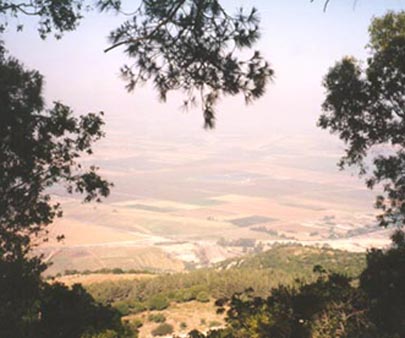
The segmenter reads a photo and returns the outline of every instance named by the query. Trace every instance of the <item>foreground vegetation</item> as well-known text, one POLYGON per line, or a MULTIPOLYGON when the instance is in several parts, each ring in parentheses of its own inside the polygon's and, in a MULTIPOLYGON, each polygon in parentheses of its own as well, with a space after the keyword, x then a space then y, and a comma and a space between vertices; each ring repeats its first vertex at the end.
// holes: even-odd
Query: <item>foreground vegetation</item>
POLYGON ((267 297, 255 297, 252 291, 234 294, 231 298, 225 298, 216 302, 222 312, 227 308, 226 327, 222 329, 210 331, 205 335, 197 331, 190 332, 190 337, 195 338, 241 338, 264 337, 291 338, 289 337, 310 338, 344 337, 351 338, 400 338, 405 336, 404 300, 405 296, 405 236, 403 232, 399 231, 393 235, 393 246, 387 250, 372 250, 367 255, 367 265, 361 274, 358 286, 347 276, 335 273, 327 274, 319 267, 316 269, 320 274, 314 282, 308 283, 301 282, 293 286, 281 285, 271 290, 271 295, 267 297))
MULTIPOLYGON (((268 251, 222 262, 211 268, 200 269, 183 273, 156 275, 139 279, 129 280, 124 279, 90 284, 85 286, 86 290, 101 306, 114 308, 120 315, 128 319, 134 335, 140 326, 144 325, 148 332, 158 335, 162 332, 168 332, 173 329, 169 325, 174 326, 175 332, 187 332, 197 328, 206 330, 212 327, 223 327, 224 321, 215 315, 216 310, 213 304, 216 300, 230 299, 236 294, 240 294, 249 289, 252 296, 265 298, 271 295, 272 290, 280 285, 292 287, 297 284, 298 279, 302 282, 314 282, 319 276, 313 269, 314 265, 321 263, 329 270, 341 273, 356 278, 365 267, 365 255, 360 253, 353 253, 327 248, 310 247, 294 244, 292 245, 277 245, 268 251), (186 316, 182 316, 184 311, 190 312, 192 308, 199 309, 197 324, 188 320, 186 316), (177 323, 174 318, 182 318, 182 322, 177 323), (191 304, 182 310, 183 304, 191 304), (172 318, 172 312, 177 314, 172 318)), ((120 273, 124 272, 115 270, 120 273)))

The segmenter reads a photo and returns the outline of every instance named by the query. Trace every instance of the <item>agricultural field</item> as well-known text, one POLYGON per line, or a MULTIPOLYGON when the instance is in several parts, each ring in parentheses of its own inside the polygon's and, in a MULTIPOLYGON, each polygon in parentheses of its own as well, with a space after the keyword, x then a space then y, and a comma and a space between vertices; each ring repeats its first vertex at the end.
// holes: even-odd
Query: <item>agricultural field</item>
POLYGON ((298 135, 290 138, 261 136, 242 141, 243 137, 235 135, 204 135, 165 139, 157 137, 130 137, 126 134, 113 133, 108 140, 100 145, 94 157, 88 159, 89 163, 96 162, 103 174, 115 184, 110 197, 102 203, 84 204, 75 196, 65 196, 53 190, 54 198, 63 205, 64 217, 51 226, 51 238, 64 233, 65 239, 58 243, 54 239, 40 245, 39 249, 52 264, 46 273, 53 275, 71 269, 80 271, 113 268, 174 272, 210 265, 251 252, 269 248, 276 243, 296 242, 309 245, 326 246, 354 251, 363 251, 372 246, 385 246, 388 242, 388 231, 377 228, 373 208, 374 192, 368 191, 356 176, 346 172, 339 172, 336 165, 341 151, 333 142, 320 141, 312 136, 298 135))

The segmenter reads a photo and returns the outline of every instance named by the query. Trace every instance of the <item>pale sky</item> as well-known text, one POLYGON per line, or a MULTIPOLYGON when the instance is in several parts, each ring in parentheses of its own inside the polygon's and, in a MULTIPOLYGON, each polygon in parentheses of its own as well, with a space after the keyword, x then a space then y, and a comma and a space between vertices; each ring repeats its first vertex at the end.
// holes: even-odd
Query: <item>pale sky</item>
MULTIPOLYGON (((380 15, 389 10, 405 9, 405 0, 358 0, 354 7, 354 0, 332 0, 325 14, 323 10, 323 0, 315 0, 315 4, 307 0, 255 0, 243 1, 223 0, 224 5, 232 12, 241 5, 247 8, 253 5, 258 8, 262 21, 262 39, 256 47, 266 56, 275 71, 276 75, 265 96, 250 106, 244 106, 242 97, 223 100, 218 108, 216 133, 231 132, 243 132, 248 133, 281 131, 292 132, 317 131, 315 126, 323 98, 322 79, 329 67, 345 55, 353 55, 363 59, 367 56, 364 47, 368 40, 367 28, 372 17, 380 15)), ((186 113, 180 109, 181 99, 174 94, 166 104, 157 102, 157 94, 147 86, 129 94, 124 89, 125 84, 119 77, 119 68, 125 61, 122 51, 118 48, 106 54, 102 52, 108 45, 106 37, 111 30, 119 25, 123 18, 110 14, 89 13, 76 31, 66 34, 59 42, 51 37, 44 41, 38 37, 33 22, 26 22, 23 33, 15 33, 11 28, 5 35, 6 45, 11 54, 22 60, 27 66, 39 70, 45 77, 45 95, 48 103, 59 100, 72 107, 78 113, 105 110, 108 128, 128 128, 138 132, 155 129, 165 133, 177 133, 183 130, 194 133, 207 133, 202 128, 203 121, 199 108, 186 113)))

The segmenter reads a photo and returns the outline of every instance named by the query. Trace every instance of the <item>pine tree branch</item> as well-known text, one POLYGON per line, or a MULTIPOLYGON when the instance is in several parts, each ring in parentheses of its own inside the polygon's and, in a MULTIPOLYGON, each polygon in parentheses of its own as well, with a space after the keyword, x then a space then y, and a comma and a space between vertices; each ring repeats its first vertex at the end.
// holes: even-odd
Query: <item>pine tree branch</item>
POLYGON ((103 51, 106 53, 122 45, 130 43, 135 43, 150 39, 160 28, 169 22, 183 5, 186 1, 187 0, 181 0, 171 11, 164 20, 163 20, 148 34, 135 39, 130 39, 123 41, 118 42, 114 44, 103 51))

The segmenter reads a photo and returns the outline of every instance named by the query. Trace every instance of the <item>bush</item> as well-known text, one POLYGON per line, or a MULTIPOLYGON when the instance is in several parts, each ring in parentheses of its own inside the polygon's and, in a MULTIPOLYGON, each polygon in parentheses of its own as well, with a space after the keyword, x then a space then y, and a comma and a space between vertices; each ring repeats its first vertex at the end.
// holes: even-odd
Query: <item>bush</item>
POLYGON ((185 330, 187 328, 187 324, 185 322, 181 322, 180 324, 180 328, 181 330, 185 330))
POLYGON ((143 326, 143 323, 141 319, 137 318, 135 319, 134 320, 130 322, 130 326, 133 328, 138 329, 143 326))
POLYGON ((135 300, 133 301, 129 301, 128 304, 130 308, 130 312, 133 313, 139 313, 144 311, 148 308, 143 303, 135 300))
POLYGON ((174 330, 172 325, 165 323, 164 323, 158 326, 151 332, 153 336, 162 336, 172 334, 174 330))
POLYGON ((198 293, 196 299, 198 302, 205 303, 209 302, 210 299, 208 293, 204 291, 202 291, 198 293))
POLYGON ((188 302, 195 299, 195 296, 191 290, 185 289, 187 290, 179 290, 176 294, 174 299, 179 303, 188 302))
POLYGON ((123 301, 122 302, 118 302, 113 304, 114 308, 118 310, 121 315, 124 316, 128 315, 130 313, 130 309, 128 303, 123 301))
POLYGON ((166 317, 163 314, 159 313, 157 314, 151 314, 148 316, 148 320, 152 322, 159 323, 164 323, 166 321, 166 317))
POLYGON ((218 327, 222 326, 222 323, 219 322, 214 320, 215 321, 211 321, 209 324, 210 329, 211 328, 218 327))
POLYGON ((166 309, 169 305, 169 301, 168 300, 165 296, 161 295, 156 295, 149 299, 148 306, 149 310, 162 310, 166 309))
POLYGON ((89 333, 83 335, 81 338, 119 338, 119 336, 117 332, 112 330, 107 330, 102 332, 93 334, 89 333))

